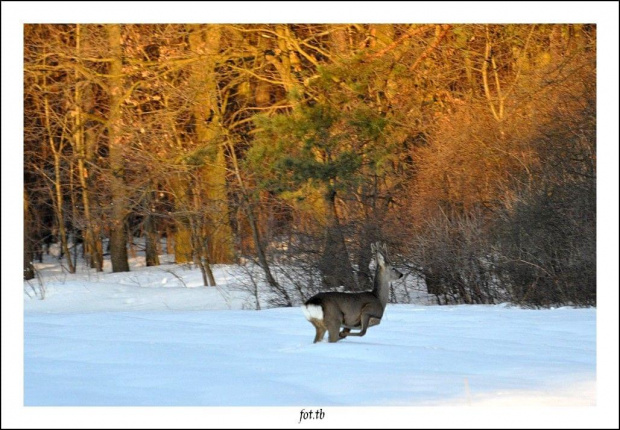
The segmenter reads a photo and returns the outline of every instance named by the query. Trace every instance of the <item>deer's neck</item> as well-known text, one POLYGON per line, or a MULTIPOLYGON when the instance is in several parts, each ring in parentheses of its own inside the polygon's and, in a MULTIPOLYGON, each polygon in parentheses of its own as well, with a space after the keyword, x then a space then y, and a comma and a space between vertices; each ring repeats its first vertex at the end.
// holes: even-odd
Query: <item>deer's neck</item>
POLYGON ((389 274, 384 270, 378 267, 375 272, 373 294, 378 297, 384 309, 389 299, 389 274))

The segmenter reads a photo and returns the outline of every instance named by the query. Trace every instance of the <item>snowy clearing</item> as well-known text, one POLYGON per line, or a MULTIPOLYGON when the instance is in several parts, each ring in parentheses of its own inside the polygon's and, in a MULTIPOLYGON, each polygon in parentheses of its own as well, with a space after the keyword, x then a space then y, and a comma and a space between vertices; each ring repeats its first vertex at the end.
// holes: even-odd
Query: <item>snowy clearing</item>
POLYGON ((596 309, 565 309, 529 310, 506 306, 464 306, 388 305, 382 324, 371 328, 365 337, 349 338, 335 344, 313 344, 314 328, 306 321, 300 307, 252 311, 249 293, 238 287, 239 275, 232 267, 218 266, 214 270, 219 287, 200 287, 200 272, 172 265, 145 269, 138 258, 132 262, 132 273, 95 273, 87 271, 74 275, 63 275, 56 264, 40 264, 45 299, 40 300, 40 285, 24 283, 24 405, 29 406, 199 406, 418 406, 491 405, 581 406, 596 405, 596 309))
POLYGON ((146 311, 75 314, 26 313, 25 318, 25 405, 141 405, 268 406, 325 405, 339 406, 382 405, 463 405, 479 402, 508 402, 513 398, 521 404, 540 405, 595 405, 595 312, 591 310, 560 309, 547 311, 533 311, 484 306, 424 307, 409 305, 391 305, 386 312, 386 320, 362 338, 350 338, 335 344, 312 344, 313 330, 298 308, 256 311, 146 311))

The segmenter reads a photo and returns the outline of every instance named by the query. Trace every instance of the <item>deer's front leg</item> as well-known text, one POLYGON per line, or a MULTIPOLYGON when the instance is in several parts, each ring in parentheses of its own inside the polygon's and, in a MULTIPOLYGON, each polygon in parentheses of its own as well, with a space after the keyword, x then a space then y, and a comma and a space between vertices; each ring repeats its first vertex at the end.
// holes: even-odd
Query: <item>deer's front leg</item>
POLYGON ((339 334, 339 336, 341 339, 346 337, 351 331, 351 329, 349 328, 344 328, 339 334))
MULTIPOLYGON (((367 314, 362 314, 361 321, 361 328, 360 332, 356 333, 351 333, 350 330, 344 335, 344 337, 349 336, 364 336, 369 326, 369 322, 372 321, 372 325, 377 325, 381 319, 367 314)), ((344 329, 340 336, 343 337, 342 335, 346 329, 344 329)))

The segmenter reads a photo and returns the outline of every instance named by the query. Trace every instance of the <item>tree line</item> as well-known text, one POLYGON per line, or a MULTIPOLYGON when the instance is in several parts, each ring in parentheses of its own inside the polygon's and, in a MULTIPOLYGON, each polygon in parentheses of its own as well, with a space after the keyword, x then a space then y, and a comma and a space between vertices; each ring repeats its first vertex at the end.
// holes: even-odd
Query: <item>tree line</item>
POLYGON ((78 246, 90 267, 101 272, 105 255, 109 254, 113 272, 129 271, 128 252, 136 236, 144 239, 147 266, 158 265, 160 253, 174 254, 176 264, 190 263, 201 269, 205 285, 215 285, 211 265, 253 261, 283 306, 297 301, 291 289, 306 298, 319 289, 363 290, 370 287, 370 244, 378 240, 389 242, 395 261, 420 279, 439 303, 493 303, 504 301, 533 306, 596 304, 596 26, 588 25, 294 24, 159 24, 155 25, 27 24, 24 28, 24 278, 35 277, 34 263, 48 243, 58 241, 68 272, 76 272, 78 246))

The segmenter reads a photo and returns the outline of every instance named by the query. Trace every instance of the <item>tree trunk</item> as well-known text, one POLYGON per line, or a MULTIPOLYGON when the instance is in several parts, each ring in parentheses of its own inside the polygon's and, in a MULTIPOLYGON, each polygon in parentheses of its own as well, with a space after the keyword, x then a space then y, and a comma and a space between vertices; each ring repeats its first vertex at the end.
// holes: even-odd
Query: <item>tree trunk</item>
POLYGON ((29 234, 29 230, 32 224, 30 214, 28 197, 25 189, 23 194, 24 202, 24 217, 23 240, 24 245, 23 250, 23 266, 24 280, 29 280, 35 277, 34 267, 32 263, 33 257, 33 246, 31 234, 29 234))
POLYGON ((171 184, 175 202, 175 211, 174 222, 175 226, 174 239, 174 247, 175 263, 179 264, 190 263, 193 261, 192 250, 192 235, 190 227, 189 218, 190 207, 191 203, 189 193, 190 184, 186 174, 178 174, 171 184))
POLYGON ((342 286, 347 290, 357 290, 351 266, 342 231, 337 214, 335 203, 336 192, 330 187, 325 196, 327 211, 327 224, 325 236, 325 244, 323 254, 319 263, 319 268, 323 276, 323 284, 328 288, 334 290, 342 286))
POLYGON ((272 287, 280 288, 279 284, 277 283, 272 274, 264 251, 257 223, 252 209, 249 205, 249 202, 246 201, 245 205, 246 212, 251 229, 254 243, 255 243, 256 250, 259 261, 260 266, 262 267, 266 277, 268 284, 272 287))
MULTIPOLYGON (((53 153, 54 167, 53 188, 54 186, 53 199, 54 207, 58 225, 59 238, 61 243, 61 255, 66 257, 70 273, 75 273, 75 269, 68 248, 63 208, 64 202, 62 186, 61 169, 61 157, 63 153, 63 147, 65 142, 64 138, 64 134, 60 136, 54 136, 51 125, 51 109, 47 94, 44 99, 45 121, 45 125, 50 149, 53 153), (56 147, 55 138, 58 139, 58 148, 56 147)), ((47 79, 44 77, 44 87, 47 91, 47 79)))
POLYGON ((64 217, 64 200, 61 182, 60 163, 60 156, 59 152, 54 152, 54 167, 55 175, 54 179, 55 199, 55 209, 58 226, 58 232, 61 245, 61 255, 65 257, 68 265, 69 273, 75 273, 75 269, 68 246, 67 234, 64 217))
MULTIPOLYGON (((88 255, 90 262, 90 267, 95 269, 100 273, 103 269, 103 261, 102 248, 98 228, 95 228, 91 213, 91 199, 90 192, 91 178, 85 162, 93 160, 94 139, 92 132, 88 133, 84 124, 83 106, 85 99, 92 99, 92 93, 84 90, 84 82, 80 80, 79 72, 76 68, 75 75, 76 82, 74 96, 76 109, 74 135, 74 140, 75 150, 77 157, 77 167, 79 180, 81 188, 82 202, 84 213, 85 224, 84 241, 84 250, 88 255)), ((82 25, 76 24, 76 56, 80 61, 82 46, 82 25)), ((88 100, 88 104, 94 104, 94 101, 88 100)), ((87 25, 84 30, 88 29, 87 25)))
POLYGON ((208 241, 204 233, 204 228, 203 223, 198 220, 190 220, 192 235, 191 234, 194 263, 198 266, 201 271, 204 286, 216 286, 215 278, 211 269, 207 251, 208 245, 208 241))
POLYGON ((174 250, 171 244, 175 241, 174 240, 173 234, 171 226, 169 222, 166 222, 165 235, 166 233, 165 251, 165 255, 169 255, 174 252, 174 250))
MULTIPOLYGON (((144 230, 146 250, 145 249, 146 257, 146 266, 157 266, 160 264, 158 254, 158 236, 153 217, 149 212, 145 217, 144 226, 144 230)), ((150 211, 150 201, 147 205, 147 210, 150 211)))
POLYGON ((176 225, 177 225, 176 231, 174 235, 174 245, 175 263, 178 264, 190 263, 192 260, 191 232, 189 228, 184 221, 177 221, 176 225))
POLYGON ((125 178, 121 123, 121 104, 123 100, 121 28, 120 24, 109 24, 107 28, 111 59, 110 76, 108 80, 110 97, 110 109, 108 121, 109 157, 111 174, 110 183, 110 189, 112 196, 112 208, 110 234, 110 249, 112 268, 113 272, 129 271, 127 251, 127 240, 125 220, 127 215, 127 202, 125 186, 125 178))
POLYGON ((221 125, 222 111, 226 106, 219 107, 216 71, 221 39, 221 25, 190 25, 189 43, 191 49, 199 59, 192 69, 192 85, 195 90, 196 100, 193 111, 195 118, 198 147, 206 150, 204 165, 200 171, 201 185, 199 191, 205 197, 200 206, 193 209, 205 213, 207 220, 205 224, 205 233, 209 239, 206 258, 210 261, 220 263, 229 263, 233 261, 232 234, 229 219, 228 198, 226 178, 226 158, 224 152, 224 141, 221 125))
POLYGON ((336 55, 336 61, 342 61, 342 59, 348 57, 351 51, 349 41, 348 29, 346 25, 339 25, 334 27, 333 31, 330 32, 330 47, 332 52, 336 55))

